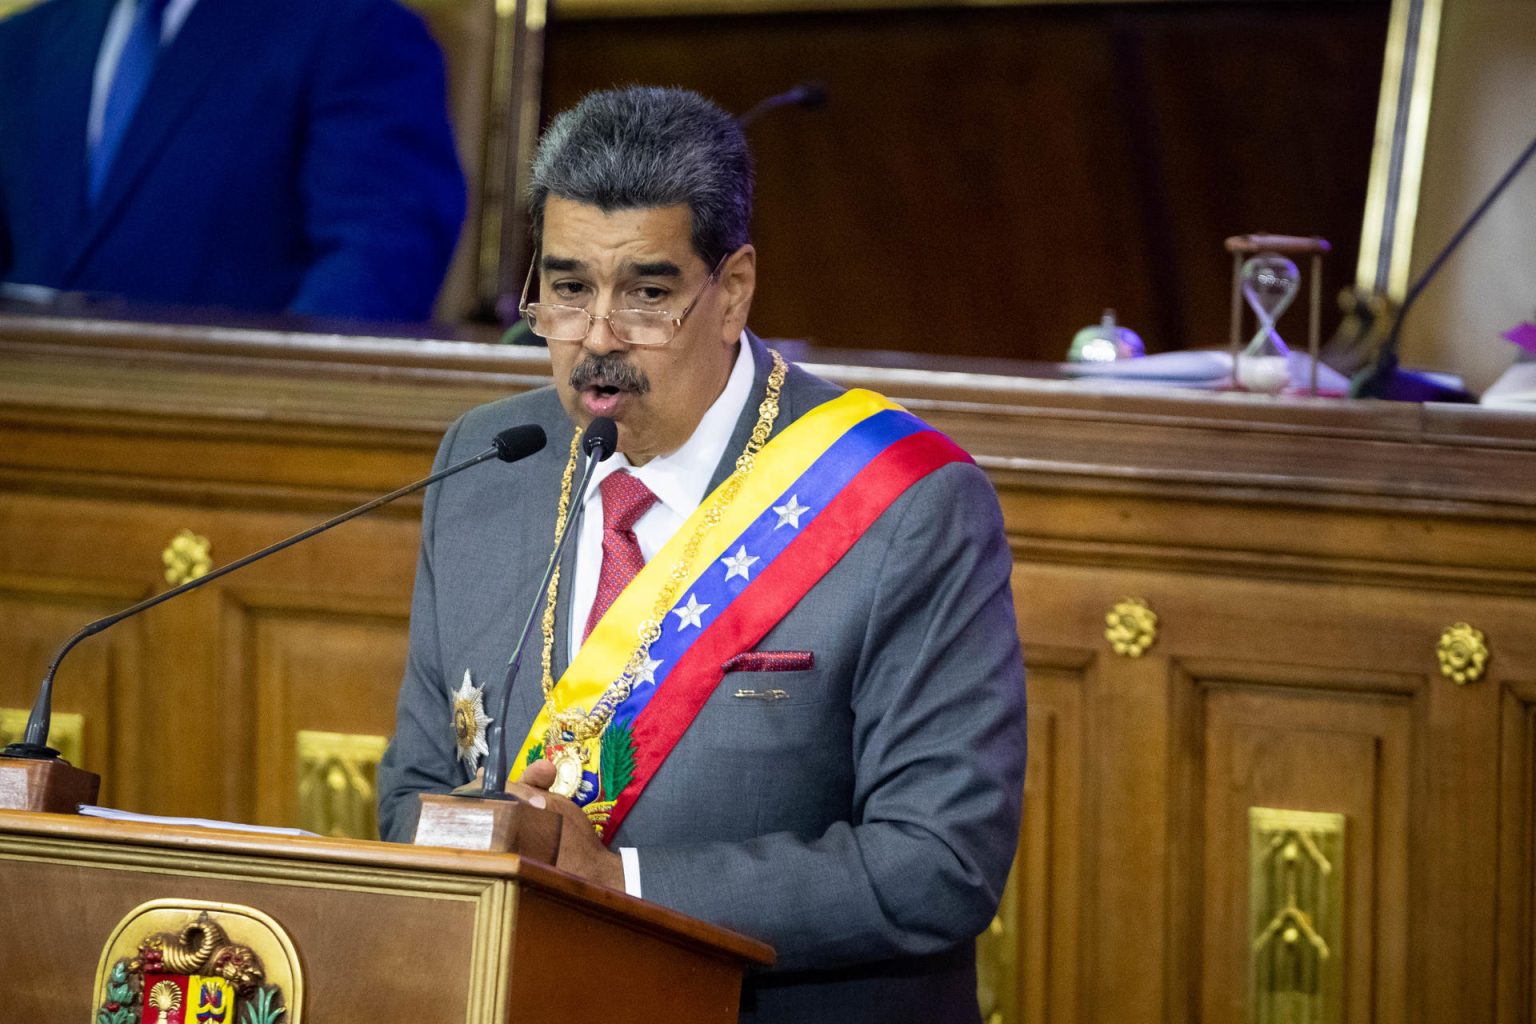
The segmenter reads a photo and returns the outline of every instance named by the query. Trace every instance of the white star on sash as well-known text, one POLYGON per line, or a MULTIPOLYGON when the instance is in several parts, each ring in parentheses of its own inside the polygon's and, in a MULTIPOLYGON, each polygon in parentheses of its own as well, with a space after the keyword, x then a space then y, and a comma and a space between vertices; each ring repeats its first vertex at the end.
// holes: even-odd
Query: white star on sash
POLYGON ((655 684, 654 674, 665 661, 647 658, 645 663, 635 674, 635 683, 655 684))
POLYGON ((743 580, 749 580, 748 569, 759 560, 760 556, 749 556, 743 546, 739 546, 737 552, 733 555, 721 560, 721 564, 727 568, 726 582, 739 575, 743 580))
POLYGON ((792 495, 787 504, 775 506, 771 509, 780 517, 775 529, 787 524, 797 529, 799 525, 799 517, 811 511, 809 507, 799 505, 797 495, 792 495))
POLYGON ((679 627, 680 631, 689 627, 701 628, 701 616, 711 605, 698 603, 694 594, 690 594, 688 603, 685 607, 674 609, 672 613, 679 616, 681 621, 679 627))

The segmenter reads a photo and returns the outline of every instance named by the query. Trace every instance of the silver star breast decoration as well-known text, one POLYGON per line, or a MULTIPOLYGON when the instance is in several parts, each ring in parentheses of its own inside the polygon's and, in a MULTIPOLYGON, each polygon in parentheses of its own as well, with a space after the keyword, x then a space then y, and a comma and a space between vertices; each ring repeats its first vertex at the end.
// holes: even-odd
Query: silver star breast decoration
POLYGON ((469 670, 466 669, 460 689, 451 693, 452 723, 458 756, 472 774, 477 770, 480 758, 488 753, 486 727, 493 721, 484 711, 484 689, 475 687, 469 670))

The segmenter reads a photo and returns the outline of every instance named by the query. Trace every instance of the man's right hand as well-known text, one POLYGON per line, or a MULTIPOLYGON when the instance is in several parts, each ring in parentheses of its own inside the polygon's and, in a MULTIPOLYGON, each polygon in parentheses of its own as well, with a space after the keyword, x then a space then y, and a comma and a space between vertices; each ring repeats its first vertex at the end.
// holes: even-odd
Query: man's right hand
POLYGON ((553 810, 563 817, 563 827, 555 867, 622 892, 626 889, 621 856, 604 845, 584 811, 568 798, 549 792, 549 787, 555 782, 555 769, 551 762, 541 759, 527 766, 517 782, 509 782, 505 790, 535 807, 553 810))

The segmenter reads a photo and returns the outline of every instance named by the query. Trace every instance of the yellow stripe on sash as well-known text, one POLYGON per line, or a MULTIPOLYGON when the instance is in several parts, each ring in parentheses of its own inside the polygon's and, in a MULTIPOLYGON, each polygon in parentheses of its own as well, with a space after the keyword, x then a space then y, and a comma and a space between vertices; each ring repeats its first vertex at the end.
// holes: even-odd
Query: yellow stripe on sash
MULTIPOLYGON (((900 407, 877 393, 857 388, 820 405, 787 426, 757 453, 753 468, 732 503, 723 512, 718 523, 704 533, 692 560, 684 569, 685 584, 678 589, 675 600, 684 602, 697 577, 723 555, 725 546, 742 533, 847 431, 875 413, 900 407)), ((552 704, 561 710, 576 706, 589 710, 621 673, 638 644, 640 625, 655 612, 655 604, 714 498, 710 494, 614 601, 556 684, 552 704)), ((514 776, 528 760, 532 750, 543 742, 549 723, 548 703, 537 715, 512 768, 514 776)))

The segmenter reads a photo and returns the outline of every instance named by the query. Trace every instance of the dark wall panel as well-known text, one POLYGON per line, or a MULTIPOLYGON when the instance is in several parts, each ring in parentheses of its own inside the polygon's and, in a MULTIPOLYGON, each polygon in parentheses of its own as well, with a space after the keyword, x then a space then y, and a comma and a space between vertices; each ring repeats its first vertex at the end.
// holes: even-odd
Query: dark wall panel
MULTIPOLYGON (((816 345, 1035 359, 1059 359, 1074 332, 1110 305, 1157 350, 1225 343, 1230 265, 1221 245, 1225 236, 1252 230, 1324 235, 1336 244, 1326 277, 1327 295, 1352 279, 1365 194, 1388 11, 1386 0, 1323 3, 1080 4, 816 14, 555 20, 548 35, 546 110, 562 110, 590 89, 633 82, 688 85, 736 112, 803 79, 825 82, 831 99, 821 111, 779 110, 750 129, 759 171, 755 240, 760 250, 760 289, 752 324, 765 335, 810 338, 816 345)), ((1305 337, 1305 316, 1299 303, 1281 328, 1296 343, 1305 337)))

